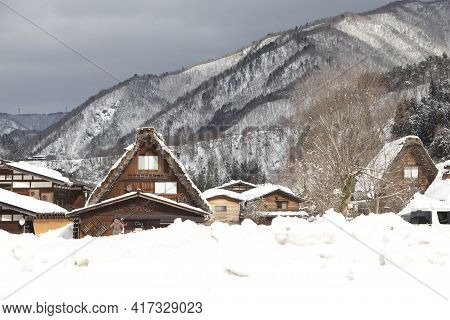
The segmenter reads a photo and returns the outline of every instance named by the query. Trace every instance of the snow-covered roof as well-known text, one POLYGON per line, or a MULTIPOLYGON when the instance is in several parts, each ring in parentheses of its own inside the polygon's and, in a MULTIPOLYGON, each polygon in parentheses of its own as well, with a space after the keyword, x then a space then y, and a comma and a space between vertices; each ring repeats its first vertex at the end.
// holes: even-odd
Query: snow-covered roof
POLYGON ((435 179, 425 192, 424 194, 429 197, 437 200, 450 202, 450 179, 443 180, 443 176, 446 171, 445 167, 450 166, 450 160, 446 161, 435 166, 438 168, 438 173, 435 179))
POLYGON ((230 180, 230 181, 212 189, 220 189, 232 186, 237 184, 241 184, 249 186, 254 188, 258 186, 257 185, 241 180, 230 180))
POLYGON ((41 176, 39 177, 47 178, 68 186, 72 186, 73 182, 68 178, 64 176, 59 172, 55 170, 44 167, 32 165, 23 161, 17 162, 9 162, 4 164, 11 169, 28 173, 34 175, 41 176))
POLYGON ((427 152, 423 147, 423 144, 420 138, 416 136, 406 136, 385 144, 381 150, 374 159, 371 160, 367 166, 365 173, 359 178, 355 186, 355 192, 368 192, 370 197, 374 191, 376 184, 381 180, 404 147, 411 145, 417 145, 421 146, 430 162, 433 163, 427 152))
POLYGON ((251 201, 277 191, 280 191, 293 197, 298 198, 292 190, 286 187, 278 185, 271 184, 266 184, 258 185, 254 185, 253 184, 254 188, 240 193, 216 187, 205 191, 203 195, 206 199, 210 199, 214 197, 220 196, 224 196, 238 200, 243 201, 251 201))
POLYGON ((88 204, 91 203, 92 198, 95 192, 99 192, 96 190, 106 184, 107 179, 113 171, 117 169, 119 165, 123 162, 125 158, 131 150, 135 147, 135 143, 133 143, 126 147, 124 150, 125 151, 119 159, 112 165, 110 169, 102 180, 101 180, 90 194, 86 203, 88 204))
POLYGON ((190 178, 185 168, 165 143, 162 137, 158 134, 154 128, 138 128, 136 132, 136 142, 127 147, 124 153, 111 168, 105 177, 97 186, 93 191, 88 199, 87 204, 90 205, 98 203, 106 193, 114 184, 131 160, 136 154, 144 142, 149 139, 157 144, 161 150, 161 154, 178 177, 179 181, 186 189, 198 206, 204 211, 212 213, 212 209, 200 191, 190 178))
POLYGON ((10 207, 24 213, 32 215, 55 215, 66 214, 67 210, 49 202, 38 200, 32 197, 22 195, 6 190, 0 188, 0 206, 10 207))
POLYGON ((222 196, 226 197, 240 201, 245 201, 246 197, 236 192, 224 189, 218 188, 212 188, 202 193, 202 196, 206 199, 210 199, 215 197, 222 196))
POLYGON ((293 197, 298 198, 292 190, 287 187, 271 184, 267 183, 269 184, 258 185, 256 188, 248 190, 240 194, 245 197, 247 201, 250 201, 264 196, 268 194, 270 194, 276 191, 280 191, 289 195, 293 197))
POLYGON ((183 208, 190 211, 194 212, 200 215, 205 216, 209 215, 209 212, 203 210, 197 207, 192 206, 187 204, 178 202, 161 196, 150 193, 134 192, 130 192, 119 196, 105 200, 101 202, 86 206, 82 208, 76 209, 68 213, 67 216, 75 216, 81 212, 87 211, 110 204, 126 200, 130 198, 136 197, 140 197, 144 198, 169 205, 175 207, 183 208))

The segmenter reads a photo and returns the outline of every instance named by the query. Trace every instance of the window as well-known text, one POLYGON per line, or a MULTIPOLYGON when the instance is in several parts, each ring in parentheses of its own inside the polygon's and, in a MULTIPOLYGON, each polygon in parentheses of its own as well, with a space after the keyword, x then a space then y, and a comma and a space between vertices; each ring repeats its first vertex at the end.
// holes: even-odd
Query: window
POLYGON ((21 221, 19 220, 23 218, 23 215, 18 214, 14 214, 12 217, 12 221, 21 221))
POLYGON ((0 180, 4 180, 3 181, 5 180, 5 175, 0 175, 0 180))
POLYGON ((13 178, 15 180, 22 180, 22 175, 14 175, 13 178))
POLYGON ((277 209, 287 209, 288 207, 288 201, 276 201, 276 205, 277 209))
POLYGON ((6 214, 2 214, 4 215, 0 215, 0 221, 12 221, 12 215, 8 214, 10 215, 6 214))
POLYGON ((418 175, 419 171, 417 166, 412 166, 408 167, 405 167, 404 170, 404 178, 409 179, 413 179, 418 178, 418 175))
POLYGON ((11 190, 11 188, 12 184, 10 183, 0 183, 0 189, 11 190))
POLYGON ((223 206, 217 205, 215 207, 215 211, 218 212, 226 212, 227 210, 227 206, 223 206))
POLYGON ((139 156, 138 159, 138 170, 158 170, 158 156, 139 156))
POLYGON ((446 212, 444 211, 442 212, 437 212, 438 218, 440 224, 450 224, 449 218, 450 214, 450 212, 446 212))
POLYGON ((415 212, 411 212, 410 219, 410 223, 415 224, 431 224, 432 222, 432 215, 430 211, 413 211, 415 212))
POLYGON ((33 176, 29 175, 24 175, 23 178, 23 180, 32 180, 33 178, 33 176))
POLYGON ((13 183, 12 187, 15 188, 30 188, 30 183, 28 182, 13 182, 13 183))
POLYGON ((155 182, 155 194, 177 194, 177 182, 155 182))
POLYGON ((31 188, 52 188, 52 182, 31 182, 31 188))

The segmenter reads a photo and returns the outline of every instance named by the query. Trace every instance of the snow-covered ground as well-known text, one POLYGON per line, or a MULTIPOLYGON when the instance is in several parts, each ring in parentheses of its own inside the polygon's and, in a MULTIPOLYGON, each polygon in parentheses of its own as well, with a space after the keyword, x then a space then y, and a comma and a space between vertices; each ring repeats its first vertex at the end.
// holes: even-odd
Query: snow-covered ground
MULTIPOLYGON (((168 228, 102 238, 67 239, 71 229, 53 231, 40 237, 29 235, 12 235, 0 230, 0 296, 5 297, 23 285, 28 284, 2 303, 32 301, 62 302, 113 303, 130 308, 133 301, 203 301, 205 312, 200 315, 158 315, 166 319, 223 319, 233 316, 267 319, 273 317, 298 319, 312 313, 316 319, 326 314, 335 316, 342 314, 349 318, 356 318, 356 312, 362 311, 366 319, 379 319, 378 315, 386 314, 386 318, 397 315, 417 317, 421 315, 431 315, 438 310, 429 306, 444 301, 440 295, 450 297, 450 228, 411 225, 394 214, 360 216, 348 222, 339 213, 327 212, 323 217, 311 222, 296 218, 276 218, 271 226, 258 226, 248 220, 233 226, 216 222, 210 227, 177 221, 168 228), (49 268, 49 272, 26 284, 49 268), (373 310, 364 309, 366 304, 372 306, 373 310)), ((104 319, 146 319, 124 313, 104 319)))

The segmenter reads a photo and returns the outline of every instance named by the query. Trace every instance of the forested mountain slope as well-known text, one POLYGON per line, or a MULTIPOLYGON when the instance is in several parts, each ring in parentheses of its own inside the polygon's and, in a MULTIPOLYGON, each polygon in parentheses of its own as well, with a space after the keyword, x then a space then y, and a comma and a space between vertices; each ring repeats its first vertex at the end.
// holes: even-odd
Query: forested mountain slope
POLYGON ((33 142, 29 153, 54 155, 58 158, 83 158, 101 155, 115 155, 132 140, 134 129, 139 126, 154 126, 174 143, 188 133, 201 133, 214 128, 214 134, 221 132, 239 134, 252 127, 265 130, 271 126, 281 123, 293 113, 289 100, 289 93, 296 81, 307 78, 317 70, 330 65, 347 66, 366 57, 365 63, 380 70, 386 70, 394 66, 417 62, 431 55, 439 55, 448 50, 449 36, 449 1, 425 2, 408 1, 394 3, 366 14, 346 14, 268 36, 233 54, 179 71, 160 75, 135 76, 91 98, 41 134, 33 142))

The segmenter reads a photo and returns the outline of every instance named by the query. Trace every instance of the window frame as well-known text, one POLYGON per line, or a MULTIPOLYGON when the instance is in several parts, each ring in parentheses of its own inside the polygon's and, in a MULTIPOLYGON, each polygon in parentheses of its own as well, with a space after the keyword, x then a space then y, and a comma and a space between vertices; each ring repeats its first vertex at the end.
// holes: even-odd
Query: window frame
POLYGON ((13 214, 12 217, 12 221, 14 222, 18 222, 23 218, 24 218, 23 214, 13 214))
POLYGON ((158 171, 159 169, 159 156, 157 155, 138 155, 138 171, 158 171), (149 165, 157 163, 155 167, 152 167, 149 165), (156 161, 150 161, 150 159, 156 159, 156 161))
POLYGON ((285 200, 277 200, 275 201, 277 210, 286 210, 288 209, 288 205, 289 201, 285 200), (283 203, 286 206, 284 207, 283 208, 283 203), (280 208, 279 206, 280 204, 280 208))
POLYGON ((0 222, 12 222, 12 214, 0 214, 0 222), (9 220, 4 220, 3 216, 4 218, 5 216, 9 216, 9 220))
POLYGON ((419 177, 419 166, 405 166, 403 171, 403 175, 404 179, 418 179, 419 177))
POLYGON ((227 206, 225 205, 215 205, 214 207, 214 211, 217 212, 223 213, 228 211, 227 208, 227 206), (224 208, 224 210, 218 210, 218 208, 224 208))
POLYGON ((173 181, 155 181, 154 192, 155 194, 160 195, 177 195, 178 193, 178 183, 173 181), (158 186, 164 186, 164 192, 161 192, 157 191, 158 186), (174 190, 176 192, 170 191, 172 192, 168 192, 168 190, 172 190, 173 188, 174 187, 175 187, 174 190), (168 189, 168 184, 172 184, 172 187, 170 187, 168 189))

